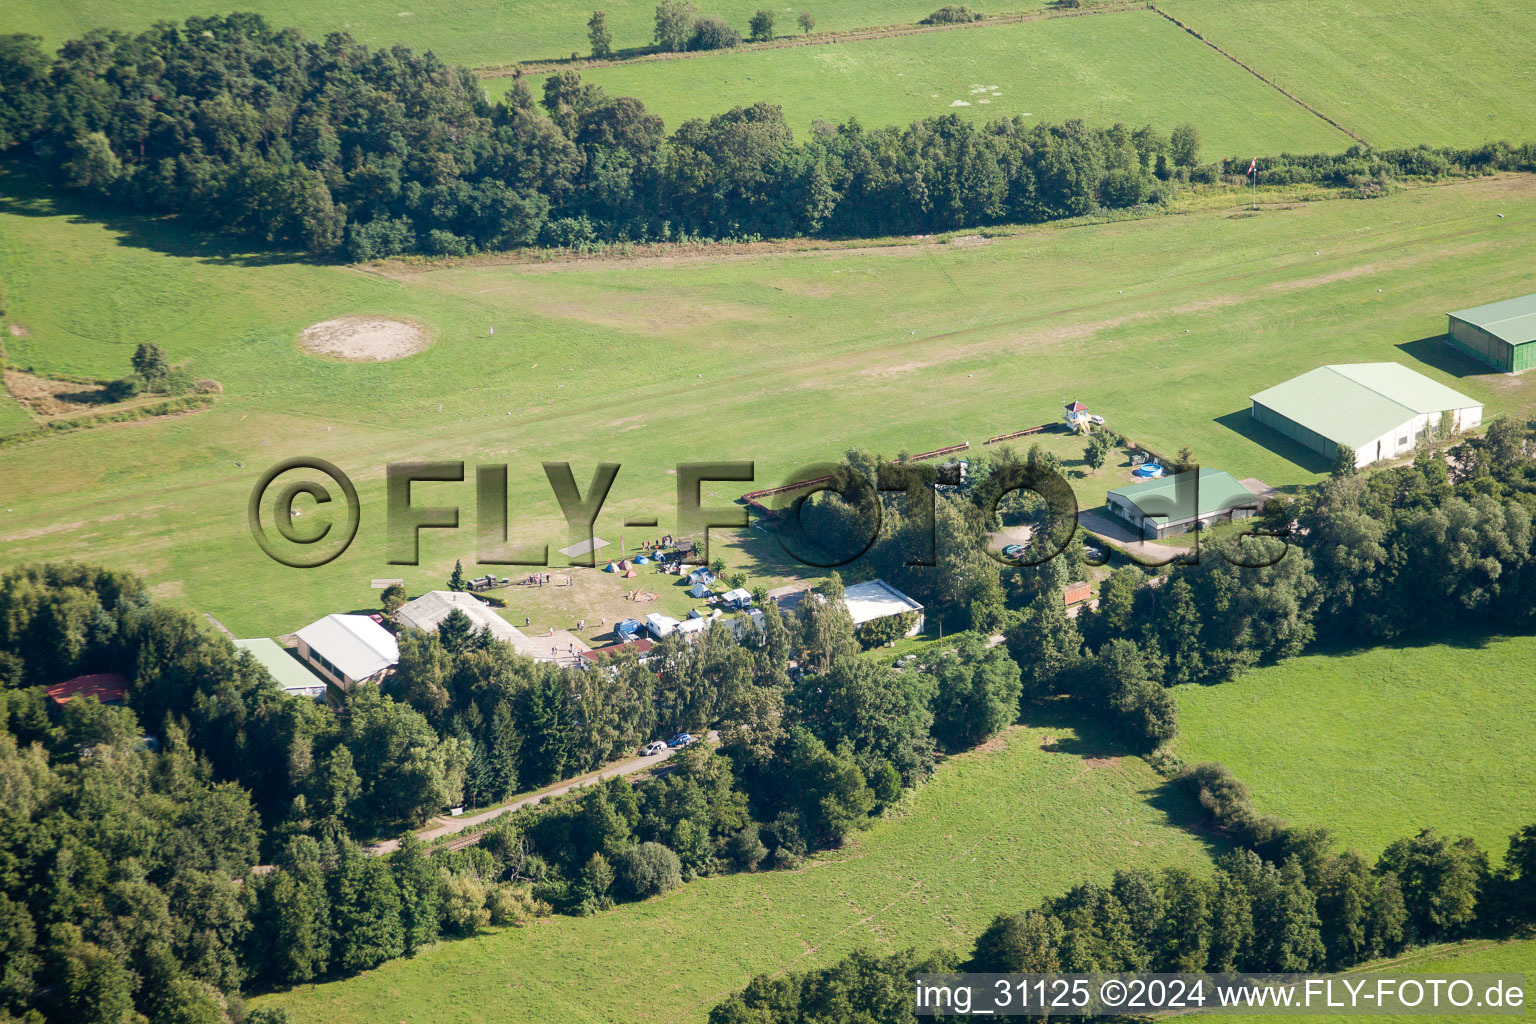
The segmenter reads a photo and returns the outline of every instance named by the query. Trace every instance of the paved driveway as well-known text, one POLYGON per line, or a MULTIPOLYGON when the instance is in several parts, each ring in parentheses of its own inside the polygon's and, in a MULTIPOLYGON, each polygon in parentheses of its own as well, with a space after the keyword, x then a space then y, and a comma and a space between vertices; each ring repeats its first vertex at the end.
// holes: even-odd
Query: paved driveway
POLYGON ((1102 507, 1079 512, 1078 519, 1080 526, 1098 535, 1126 553, 1144 562, 1159 564, 1171 561, 1194 546, 1192 537, 1188 547, 1173 547, 1142 540, 1129 526, 1102 507))

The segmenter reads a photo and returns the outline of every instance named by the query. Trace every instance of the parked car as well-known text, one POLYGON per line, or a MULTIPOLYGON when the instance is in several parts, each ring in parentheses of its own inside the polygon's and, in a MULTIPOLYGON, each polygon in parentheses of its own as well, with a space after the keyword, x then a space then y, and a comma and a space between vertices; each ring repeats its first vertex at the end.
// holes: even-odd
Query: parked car
POLYGON ((639 752, 640 756, 652 756, 660 754, 668 749, 668 744, 662 741, 658 740, 650 743, 641 748, 639 752))
POLYGON ((680 733, 669 739, 667 746, 674 748, 682 748, 696 741, 689 733, 680 733))
POLYGON ((1001 550, 1002 556, 1006 558, 1017 558, 1022 556, 1025 552, 1025 546, 1018 544, 1010 544, 1005 546, 1001 550))

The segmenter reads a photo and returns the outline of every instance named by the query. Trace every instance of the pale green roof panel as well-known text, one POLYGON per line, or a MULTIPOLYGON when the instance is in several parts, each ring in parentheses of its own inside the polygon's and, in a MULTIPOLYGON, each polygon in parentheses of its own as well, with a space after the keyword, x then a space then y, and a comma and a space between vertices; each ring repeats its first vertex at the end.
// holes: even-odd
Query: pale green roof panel
POLYGON ((1357 450, 1419 416, 1451 409, 1478 407, 1482 404, 1398 363, 1335 364, 1320 367, 1251 396, 1252 400, 1329 440, 1357 450))
POLYGON ((1321 367, 1251 396, 1252 400, 1331 441, 1358 449, 1414 417, 1412 410, 1359 384, 1329 367, 1321 367))
POLYGON ((264 667, 283 690, 305 689, 325 686, 324 681, 311 672, 285 649, 269 638, 237 639, 233 641, 237 647, 247 651, 264 667))
POLYGON ((1511 344, 1520 344, 1536 341, 1536 293, 1449 313, 1451 317, 1473 324, 1511 344))
MULTIPOLYGON (((1196 516, 1205 516, 1239 506, 1257 503, 1256 496, 1226 471, 1202 466, 1199 472, 1196 516)), ((1176 502, 1181 473, 1140 482, 1109 491, 1109 495, 1117 495, 1145 511, 1145 503, 1152 498, 1164 499, 1170 503, 1176 502)))
POLYGON ((1334 364, 1328 368, 1420 414, 1438 413, 1445 410, 1468 408, 1480 405, 1477 401, 1399 363, 1393 362, 1334 364))

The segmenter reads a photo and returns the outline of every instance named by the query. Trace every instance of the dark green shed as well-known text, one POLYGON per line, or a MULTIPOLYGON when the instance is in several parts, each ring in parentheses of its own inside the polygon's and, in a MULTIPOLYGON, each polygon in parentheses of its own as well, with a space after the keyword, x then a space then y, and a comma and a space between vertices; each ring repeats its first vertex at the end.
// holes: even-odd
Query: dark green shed
POLYGON ((1536 367, 1536 293, 1455 312, 1449 313, 1448 341, 1454 347, 1502 372, 1518 372, 1536 367))

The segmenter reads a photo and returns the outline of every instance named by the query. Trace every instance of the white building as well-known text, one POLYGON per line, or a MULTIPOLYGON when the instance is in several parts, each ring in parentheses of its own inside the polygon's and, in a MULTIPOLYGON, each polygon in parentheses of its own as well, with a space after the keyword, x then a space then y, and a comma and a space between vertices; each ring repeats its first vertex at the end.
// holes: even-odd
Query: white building
POLYGON ((564 665, 575 664, 574 657, 589 646, 564 630, 554 631, 551 635, 531 638, 509 622, 484 601, 467 592, 432 591, 402 606, 395 614, 396 620, 404 627, 429 633, 436 632, 451 612, 457 610, 466 615, 478 630, 489 630, 493 639, 510 645, 517 653, 537 661, 552 662, 564 665))
POLYGON ((1253 419, 1332 460, 1340 446, 1353 450, 1357 467, 1404 454, 1415 448, 1420 438, 1431 431, 1462 432, 1480 426, 1483 406, 1471 398, 1402 365, 1389 363, 1327 364, 1251 396, 1253 419))
POLYGON ((296 634, 298 655, 321 676, 347 691, 359 683, 378 683, 399 660, 399 651, 395 638, 369 616, 332 614, 305 627, 296 634))
MULTIPOLYGON (((915 622, 906 632, 907 637, 923 632, 925 618, 923 606, 883 580, 877 579, 847 586, 844 592, 844 602, 856 628, 876 619, 910 612, 915 614, 915 622)), ((809 595, 821 600, 821 595, 808 587, 785 593, 786 587, 769 595, 777 594, 777 601, 781 614, 788 615, 809 595)))
POLYGON ((908 613, 915 613, 915 623, 905 632, 908 637, 922 632, 924 625, 924 609, 921 604, 882 580, 877 579, 846 587, 844 597, 851 617, 856 628, 875 619, 908 613))
POLYGON ((489 630, 495 639, 517 646, 520 642, 527 642, 527 637, 498 614, 487 604, 469 593, 439 590, 430 592, 403 605, 395 614, 395 618, 402 626, 429 633, 436 632, 451 612, 457 610, 466 615, 474 624, 477 630, 489 630))

